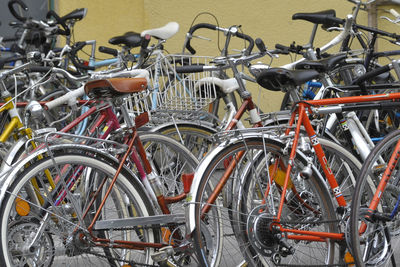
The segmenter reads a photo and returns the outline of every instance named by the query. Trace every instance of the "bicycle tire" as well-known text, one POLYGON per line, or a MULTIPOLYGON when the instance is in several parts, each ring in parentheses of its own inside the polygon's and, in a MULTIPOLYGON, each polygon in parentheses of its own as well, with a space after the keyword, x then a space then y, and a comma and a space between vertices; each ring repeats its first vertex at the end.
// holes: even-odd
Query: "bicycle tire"
MULTIPOLYGON (((152 167, 154 173, 160 178, 163 185, 164 192, 163 193, 164 196, 174 196, 183 193, 183 184, 181 178, 183 174, 189 174, 193 173, 198 165, 198 161, 192 153, 187 148, 177 141, 167 136, 162 135, 158 133, 140 133, 140 138, 146 151, 147 157, 152 167)), ((183 204, 180 203, 176 204, 171 204, 170 207, 171 212, 177 212, 173 210, 176 209, 183 204)))
MULTIPOLYGON (((233 224, 228 223, 234 218, 246 217, 248 214, 241 206, 247 198, 243 198, 243 195, 254 191, 250 190, 248 184, 255 179, 255 175, 250 175, 237 185, 241 177, 245 177, 241 174, 237 175, 232 179, 236 180, 236 189, 243 188, 234 194, 236 202, 230 203, 224 202, 224 197, 222 192, 217 198, 216 202, 212 206, 210 211, 216 218, 208 214, 204 220, 201 219, 200 210, 203 202, 213 185, 212 177, 224 168, 223 164, 226 159, 232 159, 236 152, 246 150, 248 154, 251 148, 263 154, 266 151, 284 157, 281 152, 284 148, 282 144, 260 138, 248 140, 231 145, 221 150, 206 168, 201 179, 198 193, 196 195, 195 204, 195 232, 193 233, 194 243, 198 257, 202 266, 232 266, 246 262, 250 265, 260 265, 270 263, 270 258, 261 256, 256 251, 255 247, 246 242, 246 231, 243 231, 246 219, 242 218, 237 224, 235 219, 233 224), (215 237, 212 241, 205 239, 215 237), (226 243, 230 243, 228 250, 226 243), (216 225, 211 229, 212 223, 216 225), (222 233, 225 229, 229 232, 222 233), (236 208, 233 204, 237 203, 236 208)), ((315 174, 304 180, 310 187, 315 189, 315 197, 319 199, 318 203, 322 205, 320 209, 324 219, 329 220, 335 219, 336 214, 330 193, 325 186, 325 182, 315 174)), ((326 242, 326 248, 321 248, 323 259, 313 261, 310 257, 309 262, 300 261, 293 258, 295 257, 287 257, 295 261, 290 261, 286 258, 280 264, 292 263, 298 265, 320 265, 332 263, 334 259, 334 253, 335 247, 333 239, 326 242)), ((328 232, 333 232, 337 231, 337 226, 331 223, 324 226, 328 232)), ((301 160, 296 160, 296 164, 305 166, 304 158, 301 160)), ((198 169, 202 169, 200 164, 198 169)), ((302 168, 295 168, 298 170, 302 168)))
POLYGON ((392 174, 388 179, 388 183, 384 191, 381 193, 379 202, 376 210, 371 210, 368 208, 373 196, 386 168, 395 146, 400 138, 400 131, 398 130, 387 135, 371 152, 367 158, 362 168, 355 191, 351 207, 350 224, 350 242, 352 249, 354 259, 357 266, 385 266, 392 260, 392 265, 399 260, 399 255, 396 244, 400 241, 399 237, 400 231, 400 215, 397 213, 390 221, 389 218, 398 200, 400 194, 399 169, 399 161, 393 168, 392 174), (372 214, 386 216, 387 220, 380 219, 376 216, 369 218, 367 217, 372 214), (366 227, 365 231, 360 235, 360 228, 361 223, 365 223, 366 227))
MULTIPOLYGON (((81 266, 103 266, 107 265, 116 266, 129 262, 138 262, 144 264, 151 263, 150 254, 153 249, 145 249, 136 254, 136 251, 114 247, 94 247, 86 228, 90 220, 105 192, 104 188, 98 196, 88 214, 87 218, 82 220, 82 213, 87 205, 89 198, 104 177, 107 185, 116 170, 116 163, 101 157, 97 157, 94 153, 86 154, 82 151, 78 153, 57 154, 53 159, 49 157, 36 162, 22 172, 7 189, 7 193, 0 207, 1 219, 0 241, 3 253, 0 257, 1 266, 24 266, 27 262, 36 263, 41 266, 59 265, 63 264, 81 266), (55 171, 57 165, 63 172, 70 166, 85 166, 84 171, 76 178, 77 183, 68 190, 64 187, 51 191, 47 178, 42 175, 43 170, 55 171), (66 192, 65 196, 58 206, 49 203, 49 208, 44 209, 46 202, 55 204, 56 195, 51 192, 66 192), (32 240, 32 233, 40 233, 36 243, 28 249, 21 244, 17 245, 18 241, 27 244, 32 240), (35 189, 32 185, 33 176, 39 184, 35 189), (42 224, 42 233, 38 230, 42 224), (40 203, 40 196, 44 202, 40 203), (50 215, 46 221, 46 214, 50 215), (37 255, 33 258, 34 251, 37 255), (22 208, 18 212, 17 207, 22 208)), ((154 214, 151 203, 138 181, 132 178, 126 171, 122 170, 100 215, 100 220, 124 218, 134 216, 149 216, 154 214)), ((152 227, 139 229, 94 230, 94 235, 101 238, 155 242, 159 241, 159 231, 152 227)))
POLYGON ((178 122, 175 124, 170 124, 162 127, 157 130, 157 132, 170 137, 180 142, 199 160, 208 152, 211 147, 213 143, 212 137, 217 131, 211 128, 203 126, 199 124, 186 122, 182 123, 178 122))

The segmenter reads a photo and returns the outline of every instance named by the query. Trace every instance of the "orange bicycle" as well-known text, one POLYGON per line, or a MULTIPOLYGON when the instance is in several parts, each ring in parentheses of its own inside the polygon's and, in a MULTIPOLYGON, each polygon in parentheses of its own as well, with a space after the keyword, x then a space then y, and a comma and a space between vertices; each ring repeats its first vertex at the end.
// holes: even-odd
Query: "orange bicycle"
MULTIPOLYGON (((392 109, 399 106, 400 93, 393 93, 304 101, 298 102, 293 109, 289 125, 241 130, 223 133, 218 136, 220 142, 202 161, 197 169, 189 197, 187 229, 194 239, 194 244, 200 261, 203 266, 231 266, 247 264, 254 266, 275 265, 280 266, 301 265, 308 266, 345 265, 353 262, 351 255, 351 246, 346 242, 350 233, 348 228, 349 206, 360 168, 359 162, 346 150, 340 146, 317 136, 314 127, 320 127, 313 121, 314 116, 353 110, 372 109, 392 109)), ((269 69, 260 74, 257 83, 266 88, 276 90, 293 87, 317 74, 314 70, 302 71, 290 71, 283 69, 269 69)), ((373 74, 379 74, 394 66, 390 65, 374 70, 373 74)), ((370 72, 364 77, 370 77, 370 72)))

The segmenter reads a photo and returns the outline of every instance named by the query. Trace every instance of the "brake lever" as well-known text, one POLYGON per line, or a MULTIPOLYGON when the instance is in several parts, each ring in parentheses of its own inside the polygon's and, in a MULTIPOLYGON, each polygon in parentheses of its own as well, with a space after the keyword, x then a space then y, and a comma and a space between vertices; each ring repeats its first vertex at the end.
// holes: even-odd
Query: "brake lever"
POLYGON ((344 31, 344 28, 342 27, 330 27, 326 29, 327 32, 338 31, 344 31))
POLYGON ((209 38, 208 38, 201 36, 195 35, 190 36, 193 38, 197 38, 202 40, 213 41, 209 38))
POLYGON ((380 16, 381 19, 385 19, 392 23, 397 24, 400 22, 400 18, 398 18, 395 20, 393 20, 385 16, 380 16))

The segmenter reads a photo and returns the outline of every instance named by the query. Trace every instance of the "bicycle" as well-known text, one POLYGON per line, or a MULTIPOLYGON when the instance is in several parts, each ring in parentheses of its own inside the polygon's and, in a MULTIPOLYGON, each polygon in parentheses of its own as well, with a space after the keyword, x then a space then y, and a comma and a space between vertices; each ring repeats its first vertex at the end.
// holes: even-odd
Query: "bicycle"
MULTIPOLYGON (((112 136, 123 143, 104 140, 110 130, 119 126, 118 119, 113 115, 111 105, 102 105, 87 111, 92 114, 96 108, 102 110, 101 114, 90 129, 95 132, 100 129, 99 138, 72 136, 76 143, 63 143, 62 139, 48 137, 38 149, 17 164, 7 172, 3 188, 21 190, 17 195, 19 209, 21 203, 24 207, 21 212, 14 213, 10 230, 7 235, 15 242, 18 235, 23 235, 36 228, 38 235, 32 238, 31 249, 40 254, 36 258, 17 244, 2 260, 2 264, 16 266, 31 262, 48 265, 75 260, 81 263, 108 262, 112 264, 134 263, 144 265, 153 264, 150 255, 156 249, 173 245, 179 251, 180 241, 180 226, 184 220, 183 215, 171 213, 167 207, 184 199, 182 183, 177 181, 183 172, 192 173, 197 163, 196 159, 180 144, 165 137, 158 137, 154 134, 145 136, 139 136, 136 129, 148 121, 146 114, 137 117, 133 124, 124 104, 121 109, 127 124, 126 130, 121 129, 112 136), (93 235, 94 239, 87 244, 97 244, 98 248, 90 249, 78 240, 86 239, 86 234, 93 235), (41 175, 45 171, 50 172, 54 181, 54 185, 46 175, 41 175), (158 151, 157 146, 167 146, 161 155, 158 151), (19 182, 25 183, 22 187, 8 186, 19 182), (48 155, 43 160, 36 160, 37 155, 48 155), (69 239, 62 231, 72 231, 69 239), (106 240, 112 236, 116 238, 107 245, 106 240), (119 161, 109 153, 120 155, 119 161), (82 232, 83 228, 91 224, 89 230, 82 232), (34 177, 22 179, 26 175, 30 176, 35 171, 34 177), (162 140, 157 144, 153 146, 153 140, 162 140), (19 255, 15 257, 15 250, 18 246, 19 255), (24 167, 27 162, 31 162, 29 168, 24 167), (96 209, 100 210, 97 215, 93 213, 96 209), (137 223, 133 217, 139 217, 137 223), (145 149, 152 152, 148 155, 145 149), (60 253, 69 257, 59 256, 60 253), (110 120, 105 120, 108 114, 110 120), (115 223, 120 224, 115 229, 115 223), (29 192, 28 187, 34 191, 29 192)), ((96 98, 108 98, 128 93, 138 93, 144 90, 145 79, 121 79, 99 80, 86 84, 86 91, 96 98)), ((178 253, 174 260, 183 260, 187 255, 178 253)), ((14 198, 13 193, 5 192, 5 199, 14 198)), ((185 188, 190 187, 190 181, 183 180, 185 188)), ((118 98, 112 102, 121 103, 118 98)), ((64 133, 54 133, 56 137, 64 133)), ((2 223, 8 224, 8 219, 2 223)), ((176 206, 174 212, 178 212, 176 206)), ((80 122, 76 120, 75 125, 80 122)))
POLYGON ((388 135, 374 148, 362 167, 351 205, 350 226, 352 253, 357 266, 386 266, 390 264, 395 267, 399 260, 396 248, 399 241, 399 218, 398 207, 400 194, 398 180, 399 167, 398 163, 399 143, 400 132, 397 130, 388 135), (374 190, 365 190, 372 187, 374 190))
MULTIPOLYGON (((208 153, 197 168, 189 197, 187 215, 189 219, 187 225, 188 235, 192 236, 199 260, 203 266, 214 266, 239 264, 262 265, 274 264, 279 265, 323 265, 352 263, 348 256, 351 249, 346 238, 349 233, 346 226, 349 218, 349 206, 361 165, 348 151, 317 136, 309 116, 358 109, 370 109, 382 105, 386 108, 398 107, 399 103, 393 102, 380 104, 381 101, 399 99, 400 93, 360 96, 304 101, 298 102, 292 113, 288 126, 271 127, 232 131, 218 136, 221 141, 219 145, 208 153), (335 250, 339 250, 339 255, 335 256, 335 250)), ((282 69, 270 69, 259 75, 257 82, 265 88, 276 90, 283 88, 292 89, 319 74, 315 71, 297 71, 297 73, 282 69)))

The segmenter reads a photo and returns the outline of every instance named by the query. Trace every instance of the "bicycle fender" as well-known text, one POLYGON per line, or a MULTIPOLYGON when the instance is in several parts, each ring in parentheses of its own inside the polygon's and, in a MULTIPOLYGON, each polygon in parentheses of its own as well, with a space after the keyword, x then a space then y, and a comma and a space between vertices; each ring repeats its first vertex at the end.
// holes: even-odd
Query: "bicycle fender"
MULTIPOLYGON (((67 149, 74 149, 80 151, 84 151, 84 150, 95 153, 104 159, 108 159, 115 162, 117 164, 119 164, 119 160, 107 153, 92 147, 84 145, 76 144, 57 144, 49 147, 34 151, 16 163, 12 165, 9 169, 5 171, 0 173, 0 202, 1 204, 8 189, 21 170, 23 170, 26 164, 38 157, 40 155, 46 154, 50 152, 55 153, 55 152, 67 149)), ((128 173, 131 177, 130 178, 137 180, 138 183, 143 191, 146 192, 147 197, 150 198, 140 179, 128 168, 124 166, 123 170, 128 173)))
POLYGON ((229 138, 228 140, 224 141, 216 146, 210 151, 206 155, 200 162, 196 170, 191 188, 186 200, 187 203, 185 211, 186 221, 186 227, 187 235, 191 235, 195 229, 195 203, 200 185, 201 183, 201 179, 205 171, 210 164, 214 157, 218 155, 226 146, 235 144, 244 140, 249 140, 254 138, 258 138, 262 137, 266 139, 266 142, 271 142, 283 145, 282 141, 278 139, 278 136, 256 131, 256 130, 260 130, 256 128, 254 129, 247 129, 234 132, 240 132, 237 137, 229 138))
POLYGON ((27 138, 25 137, 18 139, 12 146, 7 155, 3 160, 3 161, 0 167, 0 173, 2 173, 6 171, 11 168, 11 166, 14 161, 14 160, 18 153, 21 149, 25 150, 25 143, 27 142, 27 138))
POLYGON ((198 123, 194 123, 191 121, 187 121, 171 122, 167 122, 150 128, 149 132, 162 132, 165 128, 169 128, 172 126, 194 126, 198 128, 208 130, 215 133, 217 132, 213 124, 206 121, 201 121, 201 119, 198 123))

